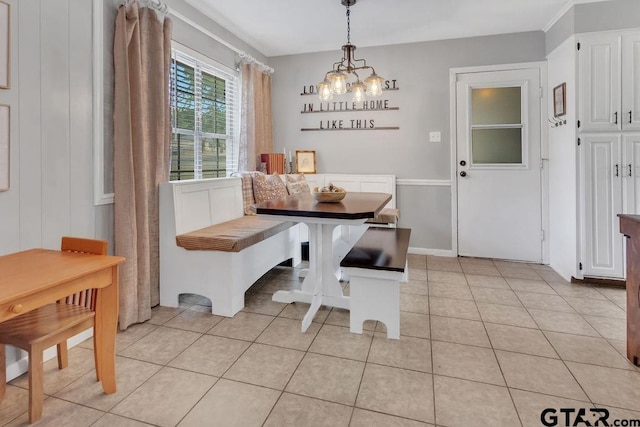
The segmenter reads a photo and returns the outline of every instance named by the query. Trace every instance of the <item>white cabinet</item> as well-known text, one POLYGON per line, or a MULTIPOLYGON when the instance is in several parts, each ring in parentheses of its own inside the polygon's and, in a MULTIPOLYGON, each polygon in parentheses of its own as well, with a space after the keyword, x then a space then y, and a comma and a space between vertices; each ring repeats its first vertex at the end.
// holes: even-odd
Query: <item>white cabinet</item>
POLYGON ((584 35, 579 38, 580 48, 578 52, 579 70, 579 130, 583 132, 596 131, 611 131, 640 130, 640 32, 630 32, 600 33, 584 35))
POLYGON ((619 232, 618 221, 616 215, 623 212, 623 178, 624 172, 621 144, 621 136, 613 134, 592 134, 582 137, 580 141, 584 144, 583 153, 584 171, 585 253, 584 276, 591 276, 619 278, 624 277, 623 254, 623 237, 619 232))

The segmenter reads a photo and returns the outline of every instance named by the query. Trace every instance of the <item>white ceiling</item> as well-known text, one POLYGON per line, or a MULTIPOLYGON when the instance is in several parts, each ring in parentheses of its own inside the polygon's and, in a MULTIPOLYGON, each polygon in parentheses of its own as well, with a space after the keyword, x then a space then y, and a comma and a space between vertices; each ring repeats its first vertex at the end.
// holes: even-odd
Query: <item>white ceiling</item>
MULTIPOLYGON (((362 47, 528 31, 541 30, 570 4, 595 2, 602 0, 357 0, 357 4, 351 7, 351 42, 357 46, 362 47)), ((338 50, 346 41, 346 9, 339 0, 185 0, 190 4, 268 57, 281 55, 332 50, 338 50)))

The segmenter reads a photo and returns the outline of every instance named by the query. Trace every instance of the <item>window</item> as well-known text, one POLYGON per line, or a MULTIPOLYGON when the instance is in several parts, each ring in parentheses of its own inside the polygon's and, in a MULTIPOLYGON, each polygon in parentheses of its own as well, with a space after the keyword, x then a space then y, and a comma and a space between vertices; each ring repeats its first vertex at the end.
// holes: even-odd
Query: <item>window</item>
POLYGON ((171 96, 172 130, 170 180, 200 179, 227 176, 236 169, 238 154, 238 145, 235 136, 236 111, 235 107, 237 80, 237 74, 228 73, 202 60, 172 48, 171 81, 171 96))

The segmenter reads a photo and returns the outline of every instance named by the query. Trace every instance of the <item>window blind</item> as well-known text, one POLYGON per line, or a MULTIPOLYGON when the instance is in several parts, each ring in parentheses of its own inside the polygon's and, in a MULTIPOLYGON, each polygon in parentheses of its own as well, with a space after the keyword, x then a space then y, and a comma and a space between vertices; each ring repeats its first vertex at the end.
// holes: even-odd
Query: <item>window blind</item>
POLYGON ((235 134, 237 120, 236 115, 237 76, 232 75, 176 49, 172 49, 171 86, 172 135, 170 180, 197 179, 227 176, 237 169, 238 155, 238 144, 235 134))

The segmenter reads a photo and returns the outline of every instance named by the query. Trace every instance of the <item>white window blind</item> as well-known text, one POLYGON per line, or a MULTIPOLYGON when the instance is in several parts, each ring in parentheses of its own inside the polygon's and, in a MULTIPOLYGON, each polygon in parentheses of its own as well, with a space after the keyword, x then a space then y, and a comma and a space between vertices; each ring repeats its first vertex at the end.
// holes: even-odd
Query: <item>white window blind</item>
POLYGON ((171 90, 172 134, 170 180, 198 179, 227 176, 237 169, 238 144, 235 134, 237 119, 236 112, 237 77, 176 49, 172 49, 171 90))

